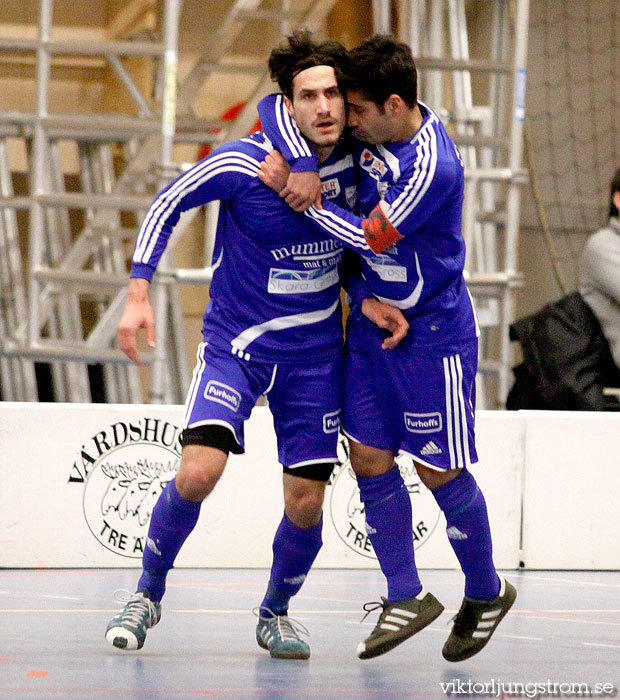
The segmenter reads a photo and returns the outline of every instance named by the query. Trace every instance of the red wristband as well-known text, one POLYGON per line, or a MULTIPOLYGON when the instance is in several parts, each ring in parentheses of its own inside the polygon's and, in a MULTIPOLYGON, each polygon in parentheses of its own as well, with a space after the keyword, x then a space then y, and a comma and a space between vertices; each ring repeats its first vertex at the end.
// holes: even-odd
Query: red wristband
POLYGON ((404 238, 391 223, 387 218, 381 208, 381 204, 378 204, 372 211, 367 219, 363 220, 362 225, 365 239, 371 249, 376 253, 381 253, 392 244, 396 243, 404 238))

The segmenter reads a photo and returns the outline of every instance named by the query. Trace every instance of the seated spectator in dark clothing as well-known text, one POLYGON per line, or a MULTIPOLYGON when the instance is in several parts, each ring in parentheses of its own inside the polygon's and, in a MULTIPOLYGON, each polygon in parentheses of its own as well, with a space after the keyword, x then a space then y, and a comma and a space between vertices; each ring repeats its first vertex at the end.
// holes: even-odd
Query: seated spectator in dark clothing
POLYGON ((618 169, 611 182, 610 203, 610 218, 607 226, 598 230, 589 237, 582 254, 579 273, 579 288, 583 298, 598 319, 603 333, 609 344, 615 364, 620 368, 620 221, 619 217, 620 203, 620 169, 618 169))
POLYGON ((521 343, 524 363, 514 368, 515 383, 508 396, 506 405, 507 409, 596 410, 620 410, 620 402, 617 390, 620 382, 620 168, 611 181, 609 224, 589 236, 582 253, 579 272, 579 290, 545 306, 534 314, 510 324, 510 338, 521 343))

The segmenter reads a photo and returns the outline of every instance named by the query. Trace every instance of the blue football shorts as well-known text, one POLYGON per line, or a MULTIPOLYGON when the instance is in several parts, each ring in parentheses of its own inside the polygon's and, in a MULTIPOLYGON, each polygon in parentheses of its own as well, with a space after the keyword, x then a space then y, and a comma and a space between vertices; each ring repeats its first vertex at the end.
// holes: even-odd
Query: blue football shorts
POLYGON ((344 433, 351 440, 380 449, 390 450, 395 454, 408 454, 421 464, 436 470, 445 470, 465 467, 478 461, 475 445, 474 421, 475 389, 478 349, 477 338, 471 338, 449 345, 415 345, 408 336, 394 350, 381 350, 384 332, 364 320, 355 322, 350 317, 347 327, 347 340, 345 348, 345 385, 342 420, 344 433))
POLYGON ((245 451, 244 436, 244 425, 259 397, 266 395, 273 418, 280 464, 288 469, 323 463, 336 463, 343 376, 341 351, 335 352, 332 359, 300 363, 272 363, 241 359, 231 352, 204 342, 198 346, 197 361, 185 406, 184 429, 208 425, 218 425, 226 428, 232 433, 241 453, 245 451))

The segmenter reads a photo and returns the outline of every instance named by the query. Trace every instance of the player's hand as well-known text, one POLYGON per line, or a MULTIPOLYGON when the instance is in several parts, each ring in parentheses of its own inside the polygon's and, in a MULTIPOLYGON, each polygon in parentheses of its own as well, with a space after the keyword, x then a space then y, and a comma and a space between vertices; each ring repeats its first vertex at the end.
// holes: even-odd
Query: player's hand
POLYGON ((385 338, 382 345, 382 349, 393 349, 400 343, 407 334, 409 329, 409 324, 400 310, 392 305, 385 303, 373 298, 367 298, 362 303, 361 309, 363 314, 381 328, 390 332, 391 336, 385 338))
POLYGON ((274 150, 267 154, 266 158, 262 161, 258 176, 261 181, 276 192, 280 193, 286 186, 290 171, 290 167, 287 162, 278 151, 274 150))
POLYGON ((152 348, 156 347, 154 315, 148 292, 149 281, 133 277, 129 284, 126 307, 117 329, 117 336, 119 347, 133 362, 140 366, 142 365, 137 346, 137 334, 139 329, 145 328, 147 344, 152 348))
POLYGON ((321 202, 321 181, 318 172, 312 171, 305 171, 303 172, 291 172, 288 178, 285 188, 280 192, 280 196, 297 212, 304 212, 313 205, 318 209, 322 209, 321 202))

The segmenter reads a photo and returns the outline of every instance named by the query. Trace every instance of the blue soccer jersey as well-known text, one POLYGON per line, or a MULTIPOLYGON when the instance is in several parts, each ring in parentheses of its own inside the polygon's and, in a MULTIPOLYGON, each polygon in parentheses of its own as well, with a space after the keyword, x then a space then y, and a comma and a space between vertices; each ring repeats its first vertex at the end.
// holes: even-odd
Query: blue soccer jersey
MULTIPOLYGON (((320 229, 309 219, 296 213, 257 177, 260 163, 273 146, 261 132, 247 138, 221 146, 163 190, 154 201, 140 230, 132 262, 132 276, 151 280, 170 235, 182 212, 214 200, 221 200, 213 258, 213 277, 210 289, 210 301, 204 317, 203 334, 206 342, 233 352, 243 358, 272 362, 315 360, 340 350, 342 335, 339 270, 343 251, 341 242, 320 229)), ((320 169, 325 197, 343 208, 351 205, 346 201, 355 195, 354 169, 351 156, 336 148, 320 169)))
MULTIPOLYGON (((357 205, 360 213, 366 217, 379 203, 385 217, 403 238, 377 254, 370 248, 362 226, 362 218, 325 199, 321 211, 312 206, 305 214, 332 236, 362 256, 362 275, 374 296, 401 309, 410 323, 410 335, 416 344, 447 343, 479 335, 472 301, 464 280, 465 245, 461 230, 461 219, 464 185, 464 168, 459 153, 437 116, 420 102, 423 124, 412 138, 401 142, 372 145, 353 139, 351 151, 357 174, 357 205)), ((297 141, 304 141, 299 131, 287 126, 291 118, 279 99, 271 94, 260 103, 259 112, 265 131, 295 170, 316 169, 316 160, 299 156, 303 152, 297 141)), ((361 301, 366 292, 362 289, 359 297, 352 293, 353 301, 361 301)))
MULTIPOLYGON (((362 273, 350 281, 347 289, 354 302, 348 325, 343 413, 343 430, 351 440, 382 449, 409 454, 419 463, 438 470, 460 468, 476 461, 474 422, 477 326, 472 301, 464 282, 465 248, 461 228, 464 176, 461 158, 437 117, 421 103, 423 123, 411 140, 374 146, 353 140, 350 151, 357 171, 357 203, 360 213, 368 217, 379 203, 385 219, 397 231, 396 242, 377 253, 369 245, 361 218, 323 200, 323 210, 309 209, 307 216, 358 255, 362 273), (409 333, 394 351, 381 351, 383 333, 359 312, 359 306, 370 290, 375 297, 400 308, 410 324, 409 333)), ((264 129, 295 170, 316 169, 316 162, 295 145, 297 156, 290 146, 293 138, 303 139, 299 132, 285 125, 291 119, 279 100, 270 95, 258 107, 264 129)))

